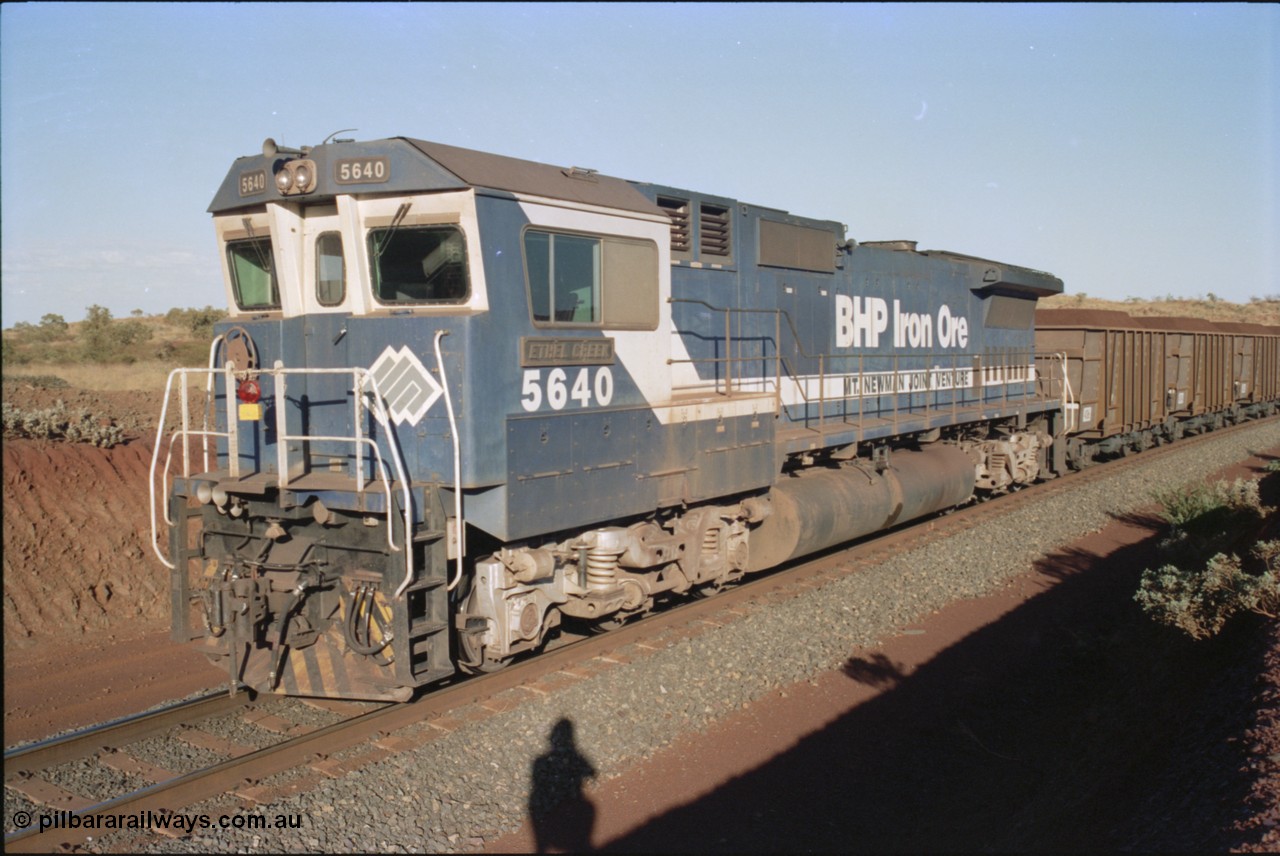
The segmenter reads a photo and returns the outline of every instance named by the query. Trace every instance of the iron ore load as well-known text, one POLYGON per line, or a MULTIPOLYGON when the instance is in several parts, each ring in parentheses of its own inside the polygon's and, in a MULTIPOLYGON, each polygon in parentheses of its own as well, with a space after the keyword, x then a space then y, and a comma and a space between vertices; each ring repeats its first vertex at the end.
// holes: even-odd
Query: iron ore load
POLYGON ((1036 314, 1037 299, 1063 291, 1059 278, 1024 267, 894 242, 854 242, 840 224, 726 198, 404 138, 287 149, 267 140, 261 153, 236 160, 211 205, 230 310, 212 342, 208 367, 174 371, 157 441, 151 500, 156 553, 171 570, 172 635, 200 647, 236 681, 260 692, 403 701, 418 687, 464 672, 492 671, 541 646, 563 621, 606 630, 679 595, 708 595, 751 574, 896 524, 1228 421, 1274 412, 1280 395, 1280 330, 1088 314, 1036 314))

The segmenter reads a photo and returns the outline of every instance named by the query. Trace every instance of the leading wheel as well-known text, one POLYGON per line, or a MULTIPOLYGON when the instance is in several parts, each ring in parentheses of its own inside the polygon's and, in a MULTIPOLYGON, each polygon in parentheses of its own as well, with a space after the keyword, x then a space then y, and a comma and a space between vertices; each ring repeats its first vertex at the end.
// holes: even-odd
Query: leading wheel
POLYGON ((588 632, 593 635, 600 635, 620 628, 626 624, 630 616, 614 614, 605 618, 591 622, 587 626, 588 632))
POLYGON ((509 665, 510 659, 498 660, 491 659, 486 656, 484 644, 478 641, 481 634, 464 630, 458 633, 459 660, 458 665, 459 669, 468 674, 486 674, 499 671, 509 665))

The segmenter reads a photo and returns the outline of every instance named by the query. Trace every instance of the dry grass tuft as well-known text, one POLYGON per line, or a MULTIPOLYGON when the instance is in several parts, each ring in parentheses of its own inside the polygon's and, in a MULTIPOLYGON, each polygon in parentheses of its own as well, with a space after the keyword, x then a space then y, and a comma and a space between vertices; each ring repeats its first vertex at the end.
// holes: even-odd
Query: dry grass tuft
POLYGON ((31 363, 4 369, 4 379, 19 381, 26 375, 61 377, 72 388, 103 392, 138 391, 163 391, 169 373, 176 365, 158 360, 149 362, 92 364, 31 363))

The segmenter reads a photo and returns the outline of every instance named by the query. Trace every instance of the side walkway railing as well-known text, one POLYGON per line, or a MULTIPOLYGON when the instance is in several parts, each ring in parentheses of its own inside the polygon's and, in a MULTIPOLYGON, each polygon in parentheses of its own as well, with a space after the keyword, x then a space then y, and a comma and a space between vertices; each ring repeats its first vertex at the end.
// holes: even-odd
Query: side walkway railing
POLYGON ((1009 405, 1011 387, 1023 387, 1023 393, 1013 393, 1018 402, 1060 400, 1069 387, 1063 359, 1061 377, 1039 374, 1034 350, 989 354, 973 353, 857 354, 828 352, 809 354, 790 316, 784 309, 758 309, 716 306, 698 299, 671 298, 669 303, 695 305, 724 316, 723 339, 718 331, 708 340, 724 344, 720 355, 667 360, 669 364, 711 365, 715 367, 706 387, 716 394, 729 396, 744 392, 773 392, 779 412, 786 412, 793 423, 821 429, 829 422, 861 426, 866 419, 888 420, 896 425, 903 414, 927 415, 946 410, 956 417, 962 408, 985 404, 1009 405), (772 333, 758 328, 751 333, 734 335, 734 320, 753 315, 773 316, 772 333), (815 373, 801 372, 781 347, 784 330, 791 336, 795 357, 817 367, 815 373), (757 353, 743 354, 745 343, 759 344, 757 353), (987 393, 998 386, 1001 390, 998 398, 987 393), (892 402, 888 407, 881 406, 885 398, 892 402), (874 412, 866 403, 874 400, 874 412))

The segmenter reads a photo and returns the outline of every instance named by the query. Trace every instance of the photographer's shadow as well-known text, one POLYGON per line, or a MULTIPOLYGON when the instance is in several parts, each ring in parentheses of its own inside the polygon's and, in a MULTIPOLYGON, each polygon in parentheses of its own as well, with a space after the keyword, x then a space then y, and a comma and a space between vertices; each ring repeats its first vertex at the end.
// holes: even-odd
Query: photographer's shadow
POLYGON ((529 817, 534 829, 537 853, 590 851, 596 811, 593 804, 583 795, 585 781, 595 777, 597 771, 579 751, 575 742, 572 722, 563 717, 555 724, 549 737, 549 749, 534 760, 531 766, 532 784, 529 801, 529 817))

